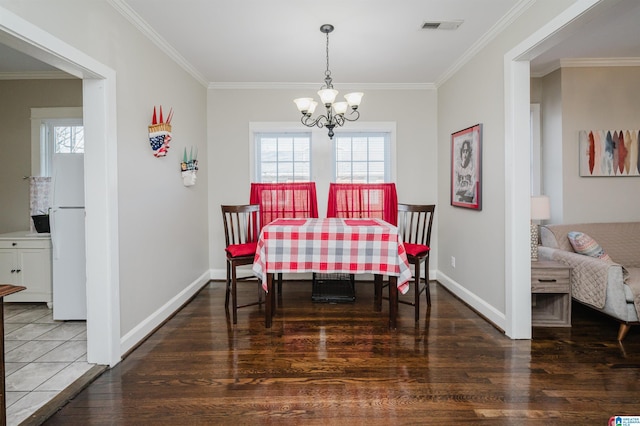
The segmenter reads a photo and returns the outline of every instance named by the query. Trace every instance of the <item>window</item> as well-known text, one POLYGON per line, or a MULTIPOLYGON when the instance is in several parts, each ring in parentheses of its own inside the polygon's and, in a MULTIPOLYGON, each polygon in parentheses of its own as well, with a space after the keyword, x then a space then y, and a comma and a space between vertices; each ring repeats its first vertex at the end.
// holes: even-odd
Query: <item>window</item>
POLYGON ((358 122, 350 123, 336 132, 333 140, 329 140, 326 128, 305 128, 298 122, 250 122, 249 129, 250 181, 255 182, 290 182, 311 181, 316 183, 319 211, 322 217, 326 211, 329 182, 394 182, 396 178, 395 155, 395 144, 396 124, 392 122, 358 122))
POLYGON ((43 176, 51 176, 52 168, 52 158, 53 154, 79 153, 84 153, 84 129, 82 125, 82 120, 74 119, 60 119, 48 120, 44 119, 42 123, 41 134, 41 144, 42 150, 45 154, 41 168, 43 176))
POLYGON ((255 133, 256 153, 257 181, 262 183, 311 181, 311 133, 255 133))
POLYGON ((64 108, 31 108, 32 134, 32 176, 51 176, 52 170, 52 158, 54 154, 77 153, 84 153, 84 130, 82 118, 82 108, 78 107, 64 108))
POLYGON ((540 104, 531 104, 530 115, 530 130, 531 150, 530 154, 531 186, 531 196, 542 195, 542 180, 541 157, 541 127, 540 104))
POLYGON ((84 153, 84 129, 82 125, 63 125, 50 122, 47 125, 47 137, 53 146, 53 153, 84 153))
POLYGON ((334 181, 338 183, 377 183, 390 182, 389 147, 389 133, 344 133, 335 136, 335 147, 334 156, 335 172, 334 181))

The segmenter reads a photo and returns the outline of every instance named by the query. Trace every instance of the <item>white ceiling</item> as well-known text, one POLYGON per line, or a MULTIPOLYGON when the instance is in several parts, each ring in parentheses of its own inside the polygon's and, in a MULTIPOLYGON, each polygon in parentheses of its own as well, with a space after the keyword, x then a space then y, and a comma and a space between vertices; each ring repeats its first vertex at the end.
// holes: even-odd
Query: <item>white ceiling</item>
MULTIPOLYGON (((200 0, 109 0, 113 5, 175 58, 203 83, 216 85, 314 83, 320 86, 324 77, 326 38, 319 30, 320 24, 329 23, 336 27, 330 38, 330 68, 336 85, 349 83, 403 85, 437 84, 473 51, 515 17, 531 0, 325 0, 321 2, 306 0, 244 0, 240 1, 200 0), (421 26, 424 21, 445 21, 464 20, 458 30, 422 30, 421 26)), ((560 58, 603 58, 640 57, 640 0, 605 0, 613 5, 563 42, 532 61, 532 74, 543 73, 558 67, 560 58)), ((0 45, 0 74, 51 70, 48 65, 0 45)))
POLYGON ((330 68, 336 83, 433 83, 469 49, 520 2, 512 0, 325 0, 321 2, 306 0, 255 0, 231 1, 191 0, 126 0, 126 4, 201 73, 206 82, 225 83, 247 82, 274 83, 293 83, 322 82, 326 65, 326 36, 319 31, 321 25, 327 23, 336 26, 330 35, 330 68), (457 30, 421 30, 421 24, 427 20, 464 20, 457 30))

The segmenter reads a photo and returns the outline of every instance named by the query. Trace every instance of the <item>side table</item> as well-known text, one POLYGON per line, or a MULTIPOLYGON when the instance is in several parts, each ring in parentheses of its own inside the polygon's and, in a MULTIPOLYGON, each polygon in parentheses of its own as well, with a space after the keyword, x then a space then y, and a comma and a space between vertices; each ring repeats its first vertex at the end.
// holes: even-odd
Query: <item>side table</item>
POLYGON ((559 262, 551 261, 531 261, 531 268, 532 316, 531 318, 532 326, 545 327, 571 327, 571 285, 570 281, 571 273, 571 268, 559 262))

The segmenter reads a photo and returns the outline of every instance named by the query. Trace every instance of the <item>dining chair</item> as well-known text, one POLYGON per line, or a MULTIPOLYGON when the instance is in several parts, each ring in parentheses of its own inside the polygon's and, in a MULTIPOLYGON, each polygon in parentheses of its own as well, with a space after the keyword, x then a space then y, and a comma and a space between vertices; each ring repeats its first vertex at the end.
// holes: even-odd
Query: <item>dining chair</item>
MULTIPOLYGON (((396 187, 394 183, 330 183, 327 208, 327 217, 344 218, 378 218, 394 225, 397 223, 397 198, 396 187)), ((320 275, 313 273, 312 280, 314 295, 321 292, 323 281, 333 283, 342 282, 341 286, 334 284, 333 289, 347 288, 346 294, 341 294, 339 290, 332 294, 323 297, 329 301, 355 301, 355 274, 348 274, 348 279, 340 278, 345 274, 330 274, 320 275)))
MULTIPOLYGON (((250 194, 250 203, 260 205, 260 223, 262 227, 279 218, 318 218, 317 196, 315 182, 283 182, 261 183, 251 183, 250 194)), ((278 295, 282 296, 282 273, 278 273, 277 280, 277 291, 278 295)))
POLYGON ((397 198, 396 187, 394 183, 330 183, 327 208, 327 217, 346 218, 379 218, 393 225, 397 225, 397 198))
POLYGON ((243 304, 239 306, 237 296, 237 282, 242 280, 257 279, 254 275, 242 277, 237 276, 237 266, 253 264, 260 230, 259 225, 260 205, 222 205, 221 208, 223 217, 225 237, 226 267, 226 280, 225 309, 229 314, 229 300, 231 295, 233 324, 237 324, 237 309, 264 303, 262 296, 263 291, 260 280, 258 280, 258 301, 243 304))
POLYGON ((420 301, 420 295, 424 292, 426 297, 427 306, 431 306, 431 301, 429 287, 429 274, 430 242, 432 226, 435 209, 436 205, 417 205, 398 203, 398 234, 402 239, 409 263, 414 266, 414 297, 413 301, 398 299, 399 303, 410 305, 415 307, 415 320, 419 321, 420 301), (421 278, 420 266, 424 263, 424 278, 421 278), (421 286, 421 279, 426 283, 421 286))

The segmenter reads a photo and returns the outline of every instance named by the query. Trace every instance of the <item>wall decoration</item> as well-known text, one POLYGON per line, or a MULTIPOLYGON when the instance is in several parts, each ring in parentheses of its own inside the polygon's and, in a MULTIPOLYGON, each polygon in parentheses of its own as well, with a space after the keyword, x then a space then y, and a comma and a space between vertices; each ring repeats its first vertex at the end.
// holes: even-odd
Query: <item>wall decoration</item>
POLYGON ((196 174, 198 170, 197 151, 197 146, 195 149, 195 154, 192 146, 190 150, 189 156, 187 156, 187 151, 185 146, 183 154, 183 160, 181 164, 181 172, 184 186, 191 186, 195 185, 196 181, 196 174))
POLYGON ((459 131, 452 134, 451 145, 451 205, 454 206, 477 210, 481 210, 482 178, 481 159, 482 161, 482 125, 478 124, 473 126, 459 131))
POLYGON ((162 157, 166 156, 169 148, 169 144, 171 140, 171 122, 173 115, 172 108, 170 111, 165 122, 163 118, 162 106, 159 107, 159 120, 156 114, 156 107, 154 106, 152 121, 152 124, 148 126, 149 128, 149 141, 155 157, 162 157))
POLYGON ((583 177, 605 176, 609 177, 632 176, 640 176, 640 151, 639 146, 640 132, 636 130, 581 130, 579 134, 579 174, 583 177))

